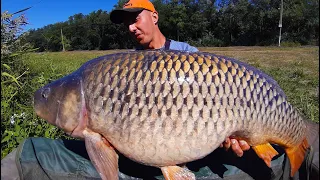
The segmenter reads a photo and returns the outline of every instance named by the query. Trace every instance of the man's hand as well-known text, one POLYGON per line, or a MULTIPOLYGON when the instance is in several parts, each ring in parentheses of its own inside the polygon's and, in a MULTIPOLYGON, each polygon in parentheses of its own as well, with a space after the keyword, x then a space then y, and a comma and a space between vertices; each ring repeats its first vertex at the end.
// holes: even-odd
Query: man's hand
POLYGON ((250 148, 250 147, 247 142, 243 140, 239 140, 239 141, 235 139, 231 138, 226 138, 226 139, 220 146, 220 147, 224 147, 227 151, 231 146, 231 148, 235 154, 239 157, 242 157, 243 155, 243 151, 249 150, 250 148))

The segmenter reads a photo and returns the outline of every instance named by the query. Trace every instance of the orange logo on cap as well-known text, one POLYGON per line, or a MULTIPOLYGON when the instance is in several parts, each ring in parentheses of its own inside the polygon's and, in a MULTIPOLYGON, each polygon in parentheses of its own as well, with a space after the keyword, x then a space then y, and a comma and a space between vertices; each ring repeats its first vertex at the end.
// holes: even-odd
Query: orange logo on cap
POLYGON ((124 9, 129 8, 142 8, 153 12, 156 11, 152 3, 148 0, 130 0, 126 2, 123 6, 124 9))
POLYGON ((129 0, 123 5, 123 7, 132 6, 132 3, 128 3, 131 1, 129 0))
POLYGON ((128 3, 123 6, 123 7, 132 6, 132 3, 128 3))

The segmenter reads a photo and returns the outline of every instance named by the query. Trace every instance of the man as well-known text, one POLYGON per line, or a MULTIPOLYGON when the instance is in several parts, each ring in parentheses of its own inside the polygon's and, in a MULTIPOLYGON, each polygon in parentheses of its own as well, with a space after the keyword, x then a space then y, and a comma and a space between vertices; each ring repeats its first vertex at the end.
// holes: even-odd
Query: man
MULTIPOLYGON (((132 37, 136 40, 139 45, 136 49, 138 50, 147 49, 155 49, 178 50, 185 51, 194 52, 198 51, 198 49, 184 42, 180 42, 165 38, 165 37, 161 32, 158 26, 159 17, 158 13, 151 2, 147 0, 131 0, 124 4, 122 9, 115 10, 111 12, 110 16, 111 22, 118 24, 123 23, 128 29, 132 37)), ((244 150, 248 150, 250 147, 245 141, 241 140, 239 142, 235 139, 231 139, 227 138, 225 142, 221 145, 227 149, 231 148, 237 156, 241 157, 244 150)))
POLYGON ((153 5, 150 1, 144 0, 131 0, 126 3, 123 7, 123 9, 115 10, 111 12, 110 17, 111 21, 117 24, 122 23, 127 27, 130 33, 135 40, 139 43, 139 47, 136 49, 166 49, 188 51, 193 52, 198 51, 198 49, 186 43, 167 39, 165 37, 161 32, 158 26, 158 21, 159 19, 158 14, 153 5))
MULTIPOLYGON (((99 175, 91 163, 85 150, 84 142, 80 141, 56 140, 51 140, 43 138, 28 138, 14 151, 1 161, 1 179, 19 179, 19 176, 27 179, 100 179, 99 175), (17 166, 12 162, 17 161, 17 166)), ((279 148, 280 155, 272 160, 272 172, 265 166, 264 162, 257 157, 254 152, 249 150, 250 146, 244 141, 227 138, 225 142, 219 146, 233 151, 225 151, 222 149, 218 149, 203 159, 186 165, 188 168, 196 172, 197 179, 221 179, 221 177, 229 179, 289 179, 289 166, 288 162, 285 158, 283 153, 279 148), (234 157, 233 153, 238 155, 234 157)), ((123 23, 128 29, 133 37, 138 43, 137 50, 148 49, 180 50, 184 51, 195 52, 199 50, 186 43, 166 39, 159 29, 158 24, 159 16, 152 3, 146 0, 132 0, 127 2, 121 10, 114 10, 110 15, 110 19, 115 23, 123 23)), ((145 179, 154 179, 155 176, 160 176, 161 172, 157 169, 145 166, 135 163, 120 155, 119 160, 120 175, 119 179, 131 179, 131 177, 139 177, 145 179)), ((311 163, 307 163, 300 168, 303 170, 311 163)), ((319 138, 317 140, 315 144, 319 144, 319 138)), ((310 156, 306 160, 311 161, 310 156)))
MULTIPOLYGON (((165 37, 161 32, 158 26, 159 16, 152 3, 148 0, 130 0, 124 4, 122 9, 111 11, 110 18, 112 22, 118 24, 123 23, 128 29, 132 37, 136 40, 139 45, 136 49, 138 50, 145 49, 153 49, 176 50, 195 52, 199 50, 198 49, 183 42, 179 42, 165 38, 165 37)), ((259 170, 257 171, 259 175, 255 175, 255 172, 246 172, 251 175, 249 176, 238 171, 244 170, 246 165, 245 163, 236 164, 238 165, 238 167, 234 166, 233 162, 220 161, 223 163, 229 164, 227 172, 220 176, 230 179, 250 178, 250 176, 257 179, 289 179, 289 164, 287 159, 282 151, 281 156, 280 156, 272 161, 272 173, 258 169, 265 167, 264 163, 255 165, 258 167, 250 169, 259 170)), ((219 146, 225 148, 226 150, 231 149, 238 157, 242 157, 245 151, 249 150, 250 146, 245 141, 241 140, 238 141, 232 138, 228 138, 219 146)), ((212 157, 216 158, 220 156, 230 156, 230 154, 224 153, 219 150, 213 153, 212 157)), ((207 172, 207 176, 202 178, 219 179, 219 176, 215 176, 207 172)), ((304 166, 309 167, 312 159, 310 160, 309 165, 307 162, 304 166)), ((253 159, 257 159, 254 152, 249 152, 254 155, 253 159)), ((233 156, 230 161, 238 161, 233 156)), ((299 179, 298 172, 294 178, 299 179)), ((317 147, 317 141, 314 146, 317 147)), ((250 153, 246 158, 250 157, 250 153)), ((256 162, 252 164, 254 167, 256 162)), ((300 174, 300 178, 307 175, 302 176, 300 174)), ((308 175, 309 173, 303 172, 308 175)))

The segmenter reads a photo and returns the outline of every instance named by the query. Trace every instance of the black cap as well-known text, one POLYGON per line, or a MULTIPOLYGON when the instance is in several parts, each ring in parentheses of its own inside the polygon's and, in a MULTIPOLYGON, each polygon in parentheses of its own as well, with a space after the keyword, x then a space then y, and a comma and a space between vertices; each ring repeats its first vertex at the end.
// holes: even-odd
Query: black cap
POLYGON ((113 23, 118 24, 122 23, 123 21, 124 16, 125 18, 125 14, 134 12, 138 12, 144 10, 144 8, 128 8, 124 9, 120 9, 114 10, 110 13, 110 19, 113 23))

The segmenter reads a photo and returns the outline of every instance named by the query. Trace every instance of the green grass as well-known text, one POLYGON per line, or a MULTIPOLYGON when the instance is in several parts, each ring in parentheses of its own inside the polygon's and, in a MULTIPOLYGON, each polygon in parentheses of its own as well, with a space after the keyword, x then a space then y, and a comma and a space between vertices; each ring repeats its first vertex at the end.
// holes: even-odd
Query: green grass
POLYGON ((319 102, 318 98, 319 76, 319 47, 226 47, 222 48, 198 48, 202 51, 209 52, 216 54, 234 58, 247 63, 263 71, 275 79, 286 94, 290 103, 309 119, 313 121, 319 122, 319 102))
POLYGON ((45 53, 47 52, 37 53, 30 53, 29 56, 30 57, 26 62, 29 66, 30 67, 32 72, 36 72, 39 73, 43 72, 45 75, 49 75, 49 74, 54 72, 63 74, 64 75, 68 74, 80 67, 83 63, 94 58, 108 54, 115 53, 120 51, 124 51, 125 50, 114 51, 116 50, 112 50, 108 51, 80 51, 58 52, 51 52, 45 53))

